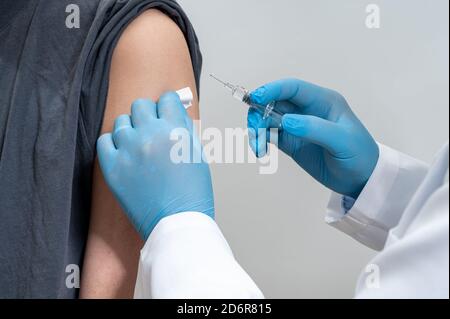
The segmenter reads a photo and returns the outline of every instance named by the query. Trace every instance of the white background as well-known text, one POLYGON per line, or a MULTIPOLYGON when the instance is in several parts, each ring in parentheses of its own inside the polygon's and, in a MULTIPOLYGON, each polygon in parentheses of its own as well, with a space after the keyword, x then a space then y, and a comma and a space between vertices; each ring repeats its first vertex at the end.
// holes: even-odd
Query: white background
MULTIPOLYGON (((246 122, 246 110, 229 97, 222 88, 208 78, 208 73, 213 73, 252 89, 271 80, 287 77, 296 77, 338 90, 346 97, 354 110, 377 139, 381 142, 429 162, 436 151, 448 140, 449 130, 449 48, 448 44, 449 4, 447 0, 393 0, 375 1, 351 0, 179 0, 189 15, 200 39, 204 60, 201 99, 203 127, 243 127, 246 122), (381 30, 370 30, 365 26, 366 6, 371 3, 379 4, 381 11, 381 30)), ((374 253, 324 224, 324 218, 329 192, 315 182, 283 155, 278 173, 272 176, 260 176, 256 165, 213 165, 213 171, 218 221, 240 262, 260 286, 268 298, 352 298, 357 275, 374 253)))

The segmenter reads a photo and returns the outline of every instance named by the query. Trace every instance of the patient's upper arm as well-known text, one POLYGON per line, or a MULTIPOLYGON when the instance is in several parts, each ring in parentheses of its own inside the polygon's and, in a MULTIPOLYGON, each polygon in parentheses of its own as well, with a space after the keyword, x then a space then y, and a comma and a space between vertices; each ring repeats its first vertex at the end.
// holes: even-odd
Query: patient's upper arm
MULTIPOLYGON (((189 111, 192 118, 198 118, 198 106, 194 74, 187 44, 181 30, 170 18, 156 10, 148 10, 131 23, 122 35, 114 52, 111 66, 108 98, 104 117, 103 132, 111 131, 115 118, 122 114, 130 114, 130 104, 137 98, 149 98, 156 101, 161 94, 170 90, 174 91, 188 86, 193 90, 195 99, 193 106, 189 111)), ((81 297, 118 298, 132 298, 136 277, 140 250, 143 243, 105 184, 97 162, 94 171, 93 200, 89 235, 84 264, 81 291, 81 297)))

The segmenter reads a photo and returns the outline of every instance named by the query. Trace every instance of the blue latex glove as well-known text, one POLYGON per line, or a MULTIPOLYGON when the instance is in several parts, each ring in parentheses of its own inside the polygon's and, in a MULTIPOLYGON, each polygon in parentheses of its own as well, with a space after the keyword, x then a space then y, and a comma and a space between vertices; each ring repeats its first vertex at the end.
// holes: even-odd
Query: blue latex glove
POLYGON ((179 98, 176 93, 168 93, 161 97, 157 105, 150 100, 137 100, 132 106, 132 115, 123 115, 116 119, 113 133, 104 135, 99 138, 97 146, 98 155, 102 170, 107 183, 133 224, 145 241, 161 219, 172 215, 184 212, 198 212, 214 218, 214 206, 213 191, 209 166, 204 162, 199 163, 193 162, 176 164, 171 158, 171 149, 178 141, 171 141, 171 133, 182 128, 187 134, 191 150, 189 157, 193 159, 194 152, 202 153, 201 144, 194 132, 193 124, 179 98))
MULTIPOLYGON (((284 131, 279 132, 278 141, 278 147, 295 161, 321 184, 338 193, 357 199, 375 169, 379 156, 379 149, 377 144, 364 126, 355 115, 350 108, 344 97, 337 92, 295 79, 287 79, 268 84, 251 93, 252 102, 266 106, 269 102, 276 101, 276 109, 284 114, 282 124, 284 131)), ((267 135, 258 135, 258 129, 271 127, 270 120, 263 120, 260 113, 250 109, 248 120, 250 131, 257 134, 250 134, 250 143, 257 156, 264 156, 266 152, 268 139, 267 135)))

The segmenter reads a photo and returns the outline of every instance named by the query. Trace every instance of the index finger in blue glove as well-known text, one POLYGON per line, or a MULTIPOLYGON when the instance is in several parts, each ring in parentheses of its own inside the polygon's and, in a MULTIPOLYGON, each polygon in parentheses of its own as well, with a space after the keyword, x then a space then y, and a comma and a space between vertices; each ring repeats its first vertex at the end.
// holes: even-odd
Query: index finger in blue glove
POLYGON ((292 135, 303 139, 317 145, 320 145, 334 154, 339 154, 344 149, 347 141, 345 138, 341 128, 336 123, 314 116, 294 114, 288 114, 283 117, 282 125, 286 132, 292 135))
POLYGON ((255 154, 257 158, 263 157, 267 154, 268 146, 268 139, 267 134, 268 136, 268 131, 266 126, 266 122, 261 114, 257 111, 251 108, 248 113, 248 119, 249 139, 249 143, 252 150, 255 154))
POLYGON ((168 92, 160 97, 157 107, 158 117, 167 121, 173 125, 178 128, 188 128, 188 114, 185 108, 182 103, 178 94, 174 92, 168 92))
POLYGON ((313 103, 323 94, 326 93, 326 89, 316 85, 297 79, 287 79, 273 82, 265 85, 250 93, 250 98, 252 102, 262 105, 266 105, 274 101, 288 101, 298 106, 307 106, 313 103))

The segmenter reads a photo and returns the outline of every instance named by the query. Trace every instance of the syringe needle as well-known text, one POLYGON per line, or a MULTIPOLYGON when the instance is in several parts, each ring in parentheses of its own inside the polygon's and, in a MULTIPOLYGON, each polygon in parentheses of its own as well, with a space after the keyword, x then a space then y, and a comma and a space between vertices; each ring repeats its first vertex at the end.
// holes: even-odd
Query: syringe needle
POLYGON ((275 102, 270 103, 265 106, 250 102, 250 94, 248 90, 241 86, 237 85, 236 86, 228 82, 226 82, 220 79, 213 74, 209 74, 211 78, 212 78, 227 88, 231 90, 233 98, 242 102, 256 110, 262 115, 264 120, 268 120, 270 117, 270 125, 279 130, 282 130, 282 115, 275 110, 275 102))
POLYGON ((210 74, 210 77, 217 81, 223 85, 231 90, 233 90, 235 88, 234 85, 231 84, 220 79, 213 74, 210 74))
POLYGON ((214 79, 220 83, 226 86, 227 86, 227 83, 223 81, 217 77, 213 74, 210 74, 210 77, 214 79))

